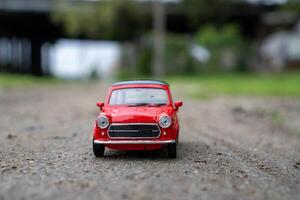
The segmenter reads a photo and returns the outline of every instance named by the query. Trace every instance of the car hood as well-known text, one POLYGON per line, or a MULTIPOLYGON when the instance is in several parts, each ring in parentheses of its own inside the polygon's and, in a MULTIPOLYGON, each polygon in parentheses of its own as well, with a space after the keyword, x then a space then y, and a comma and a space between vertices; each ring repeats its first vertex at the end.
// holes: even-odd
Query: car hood
POLYGON ((165 113, 169 115, 171 114, 172 108, 168 107, 120 107, 116 108, 110 108, 106 110, 107 113, 110 117, 112 123, 156 123, 158 119, 161 114, 165 113))

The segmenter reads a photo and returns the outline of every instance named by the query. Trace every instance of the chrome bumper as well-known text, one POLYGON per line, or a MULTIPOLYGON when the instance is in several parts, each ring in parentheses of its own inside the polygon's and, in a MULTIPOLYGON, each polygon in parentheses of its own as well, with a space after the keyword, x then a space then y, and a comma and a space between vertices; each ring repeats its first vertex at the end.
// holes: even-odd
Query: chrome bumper
POLYGON ((94 143, 99 144, 165 144, 174 143, 177 141, 173 140, 161 140, 157 141, 153 140, 94 140, 94 143))

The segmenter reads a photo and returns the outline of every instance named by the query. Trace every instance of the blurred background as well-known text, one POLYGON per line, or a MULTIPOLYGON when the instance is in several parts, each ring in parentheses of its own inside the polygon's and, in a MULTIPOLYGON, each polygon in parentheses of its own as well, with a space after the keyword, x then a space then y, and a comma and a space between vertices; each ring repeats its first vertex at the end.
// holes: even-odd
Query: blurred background
MULTIPOLYGON (((234 81, 265 80, 272 79, 268 82, 261 82, 265 85, 273 85, 283 79, 294 88, 294 93, 300 95, 295 84, 299 83, 300 57, 300 1, 296 0, 59 0, 0 0, 0 79, 0 83, 5 84, 12 80, 13 74, 19 74, 18 79, 24 75, 28 79, 35 77, 53 77, 61 79, 116 79, 150 77, 178 81, 192 80, 196 81, 200 78, 209 81, 213 80, 234 81), (262 73, 265 78, 261 80, 262 73), (292 83, 287 82, 292 79, 292 83)), ((226 90, 232 90, 230 84, 226 90)), ((275 91, 266 91, 271 93, 275 91)))
POLYGON ((0 200, 13 199, 136 199, 294 199, 300 198, 300 0, 57 0, 0 0, 0 200), (160 79, 170 83, 174 100, 182 100, 184 104, 179 113, 181 133, 177 160, 164 159, 163 151, 149 153, 106 151, 107 158, 94 159, 91 148, 93 124, 100 112, 94 103, 104 101, 110 82, 135 78, 147 78, 160 79))

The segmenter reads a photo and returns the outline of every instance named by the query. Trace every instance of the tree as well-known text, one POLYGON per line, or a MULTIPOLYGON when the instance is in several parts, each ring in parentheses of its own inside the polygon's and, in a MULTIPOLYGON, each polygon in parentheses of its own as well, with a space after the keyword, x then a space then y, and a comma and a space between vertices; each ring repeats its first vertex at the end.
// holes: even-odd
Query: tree
POLYGON ((95 39, 99 38, 104 39, 118 40, 122 41, 131 39, 136 37, 142 32, 143 18, 141 12, 134 1, 130 0, 116 0, 112 1, 102 1, 91 3, 85 3, 81 2, 74 4, 66 4, 66 2, 60 2, 57 6, 58 8, 52 14, 52 18, 55 23, 62 24, 65 31, 69 36, 76 37, 86 36, 86 37, 95 39), (68 9, 58 9, 62 7, 68 9))
POLYGON ((210 61, 205 65, 209 67, 208 69, 211 70, 246 70, 245 61, 250 52, 251 48, 245 43, 247 43, 240 33, 240 29, 238 25, 232 24, 227 24, 220 27, 216 27, 212 25, 208 25, 200 28, 196 34, 195 39, 196 43, 209 49, 211 56, 210 61))
POLYGON ((183 10, 187 13, 189 20, 191 26, 197 28, 204 23, 206 23, 209 21, 218 21, 225 20, 232 8, 232 5, 237 1, 235 0, 183 0, 182 5, 182 10, 183 10))
POLYGON ((287 2, 281 6, 281 9, 285 11, 293 12, 298 13, 298 17, 299 16, 300 10, 300 1, 298 0, 287 0, 287 2))

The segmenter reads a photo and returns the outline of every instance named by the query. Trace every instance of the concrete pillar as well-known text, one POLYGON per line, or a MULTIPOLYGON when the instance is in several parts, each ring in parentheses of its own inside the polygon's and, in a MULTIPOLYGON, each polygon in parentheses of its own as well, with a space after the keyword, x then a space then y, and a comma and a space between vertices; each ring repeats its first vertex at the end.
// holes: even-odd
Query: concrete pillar
POLYGON ((41 76, 43 75, 41 63, 41 51, 42 41, 36 39, 32 39, 34 40, 31 40, 31 74, 35 76, 41 76))

